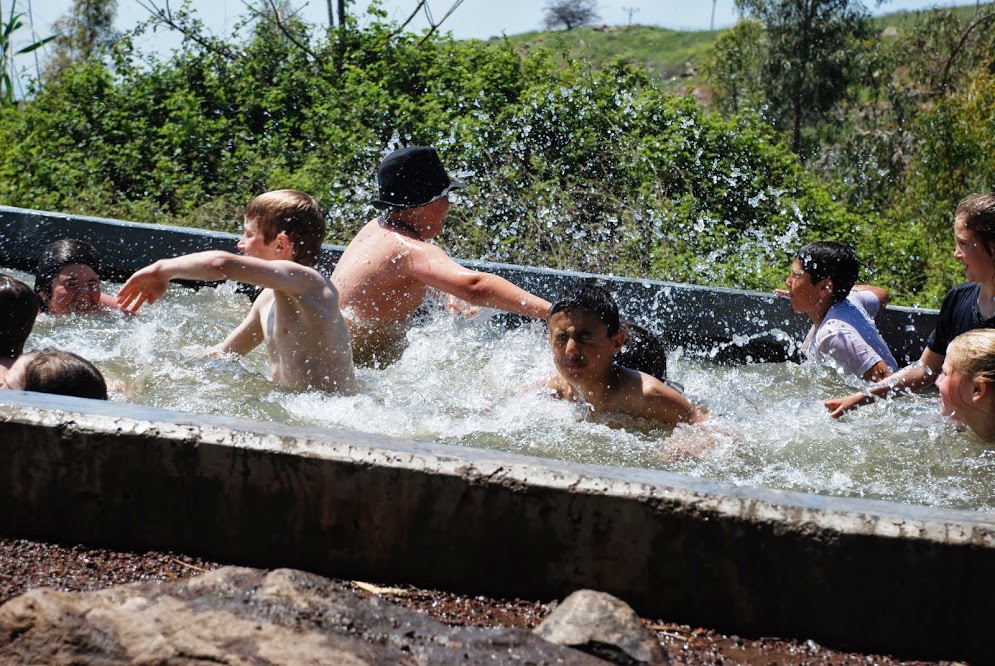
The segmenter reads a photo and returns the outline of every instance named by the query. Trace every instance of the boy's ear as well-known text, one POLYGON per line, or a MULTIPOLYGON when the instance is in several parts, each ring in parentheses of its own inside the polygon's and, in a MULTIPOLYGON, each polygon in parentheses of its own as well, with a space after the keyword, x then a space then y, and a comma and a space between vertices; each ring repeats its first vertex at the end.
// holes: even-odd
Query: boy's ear
POLYGON ((984 399, 989 395, 991 388, 988 381, 977 380, 973 380, 972 393, 972 401, 978 402, 984 399))
POLYGON ((284 232, 279 232, 276 237, 276 249, 282 258, 293 259, 293 244, 288 235, 284 232))
POLYGON ((625 330, 620 328, 620 329, 612 338, 613 344, 615 349, 615 353, 618 353, 623 345, 627 337, 625 330))

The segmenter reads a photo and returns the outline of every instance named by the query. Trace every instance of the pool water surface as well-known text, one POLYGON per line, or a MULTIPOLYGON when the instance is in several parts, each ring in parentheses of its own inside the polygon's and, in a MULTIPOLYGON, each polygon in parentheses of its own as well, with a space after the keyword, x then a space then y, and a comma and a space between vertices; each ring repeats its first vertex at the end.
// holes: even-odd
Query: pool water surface
MULTIPOLYGON (((843 496, 876 498, 941 507, 995 511, 995 452, 941 416, 935 391, 866 407, 841 420, 830 419, 820 400, 852 391, 832 369, 808 364, 779 363, 721 366, 673 351, 669 359, 670 377, 683 385, 689 398, 709 413, 704 425, 655 428, 636 422, 607 422, 593 417, 584 406, 550 399, 539 386, 554 369, 541 321, 509 329, 484 314, 460 320, 439 308, 409 334, 409 346, 399 361, 385 368, 359 368, 362 391, 353 397, 287 390, 268 381, 268 359, 262 346, 238 362, 204 356, 245 316, 250 302, 229 284, 195 291, 174 285, 157 304, 144 306, 136 317, 110 312, 88 317, 40 315, 26 348, 56 347, 77 353, 96 363, 112 385, 111 399, 176 410, 236 416, 262 421, 351 429, 363 432, 607 465, 655 468, 737 484, 843 496)), ((119 284, 104 284, 105 291, 116 294, 119 284)), ((9 272, 31 284, 31 275, 9 272)))

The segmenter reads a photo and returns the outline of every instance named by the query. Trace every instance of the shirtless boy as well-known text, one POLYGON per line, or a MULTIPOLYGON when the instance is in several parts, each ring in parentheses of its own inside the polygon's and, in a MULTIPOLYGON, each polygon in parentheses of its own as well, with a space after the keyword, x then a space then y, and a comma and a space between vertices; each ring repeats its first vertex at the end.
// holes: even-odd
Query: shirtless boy
POLYGON ((346 248, 332 275, 332 282, 339 291, 341 307, 352 337, 353 353, 358 363, 389 363, 400 355, 413 315, 422 303, 429 287, 439 290, 474 305, 491 307, 535 318, 545 318, 550 303, 527 292, 498 276, 469 269, 457 264, 442 249, 428 241, 440 234, 449 205, 448 192, 465 185, 449 179, 434 147, 407 147, 387 155, 378 168, 379 198, 372 204, 384 212, 364 226, 346 248))
POLYGON ((266 342, 274 381, 292 388, 347 392, 355 391, 355 377, 347 328, 339 309, 337 291, 330 281, 314 268, 325 234, 325 222, 319 205, 310 195, 292 190, 276 190, 259 195, 250 202, 244 215, 243 234, 237 245, 241 255, 218 251, 202 252, 159 261, 134 273, 122 287, 118 295, 120 306, 135 311, 145 302, 153 303, 165 293, 170 279, 231 280, 256 285, 263 288, 244 321, 215 350, 244 356, 262 342, 266 342))
POLYGON ((547 380, 546 386, 559 398, 588 403, 595 413, 619 413, 655 421, 662 425, 699 422, 705 419, 681 393, 652 376, 614 363, 613 358, 625 342, 625 332, 621 329, 617 304, 605 289, 595 285, 585 285, 552 305, 547 321, 549 340, 558 374, 547 380))

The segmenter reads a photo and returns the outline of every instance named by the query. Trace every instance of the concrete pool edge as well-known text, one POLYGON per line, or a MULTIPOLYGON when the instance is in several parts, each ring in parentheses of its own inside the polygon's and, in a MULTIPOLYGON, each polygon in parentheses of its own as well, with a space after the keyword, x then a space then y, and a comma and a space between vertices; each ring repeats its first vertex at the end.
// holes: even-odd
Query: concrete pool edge
POLYGON ((647 617, 667 617, 742 634, 811 638, 834 647, 915 657, 986 661, 995 575, 995 515, 741 487, 662 472, 584 465, 330 429, 294 427, 37 394, 0 392, 0 533, 117 548, 173 550, 251 566, 299 568, 334 577, 407 583, 468 593, 552 600, 585 586, 618 595, 647 617))

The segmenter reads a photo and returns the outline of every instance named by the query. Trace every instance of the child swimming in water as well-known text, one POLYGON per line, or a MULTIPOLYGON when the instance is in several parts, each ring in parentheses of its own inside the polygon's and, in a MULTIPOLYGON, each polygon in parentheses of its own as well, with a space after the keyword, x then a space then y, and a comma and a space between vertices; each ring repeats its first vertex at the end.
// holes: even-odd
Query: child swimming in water
POLYGON ((332 280, 340 295, 340 304, 348 324, 357 364, 392 363, 402 352, 413 316, 422 304, 430 287, 473 305, 491 307, 534 318, 545 318, 550 303, 495 275, 466 268, 457 263, 441 248, 430 242, 441 233, 449 206, 449 192, 465 185, 450 179, 435 149, 423 146, 411 146, 393 152, 384 159, 378 169, 379 198, 372 204, 383 212, 363 227, 345 249, 332 275, 332 280))
POLYGON ((992 383, 995 379, 995 329, 976 329, 961 334, 948 345, 941 372, 936 382, 940 397, 941 413, 965 424, 973 433, 986 442, 995 442, 995 387, 992 383))
POLYGON ((136 310, 146 302, 153 303, 166 292, 170 280, 179 278, 206 281, 231 280, 263 287, 244 321, 215 348, 218 352, 245 355, 264 341, 268 350, 274 381, 293 388, 322 390, 330 392, 354 392, 356 384, 348 331, 339 308, 338 292, 329 279, 314 268, 325 234, 325 221, 319 205, 312 196, 294 190, 276 190, 259 195, 250 202, 244 214, 243 233, 237 247, 244 255, 215 251, 202 252, 159 261, 134 273, 121 288, 117 299, 122 307, 136 310))
POLYGON ((704 418, 680 392, 651 375, 619 365, 613 361, 625 341, 625 333, 621 326, 617 305, 609 292, 600 286, 588 284, 581 287, 552 305, 547 319, 548 337, 557 371, 545 384, 556 397, 589 404, 594 412, 622 414, 652 420, 662 425, 699 422, 704 418))
POLYGON ((982 328, 995 328, 995 192, 970 195, 960 202, 954 214, 953 235, 955 242, 954 257, 961 263, 966 281, 950 289, 945 295, 939 311, 936 329, 929 335, 920 359, 863 391, 857 392, 843 398, 832 399, 823 402, 835 418, 854 408, 873 402, 876 398, 920 390, 934 384, 941 370, 949 343, 960 334, 970 330, 982 328))
POLYGON ((22 354, 12 366, 4 378, 0 388, 28 391, 102 400, 108 400, 107 384, 101 372, 89 361, 75 353, 49 348, 40 351, 22 354))
POLYGON ((74 239, 62 239, 49 244, 39 255, 35 275, 34 291, 38 298, 41 310, 53 315, 76 314, 89 314, 99 310, 103 307, 117 309, 117 303, 114 297, 102 292, 100 281, 100 257, 94 246, 85 241, 74 239))

